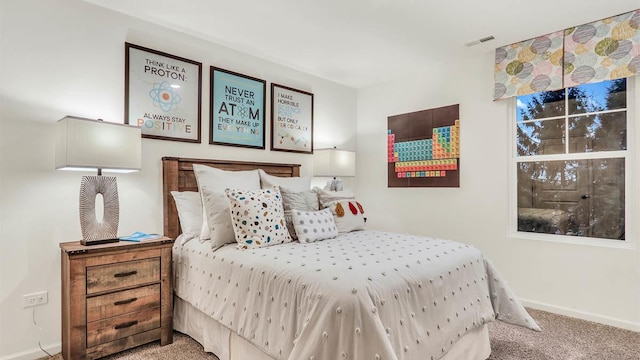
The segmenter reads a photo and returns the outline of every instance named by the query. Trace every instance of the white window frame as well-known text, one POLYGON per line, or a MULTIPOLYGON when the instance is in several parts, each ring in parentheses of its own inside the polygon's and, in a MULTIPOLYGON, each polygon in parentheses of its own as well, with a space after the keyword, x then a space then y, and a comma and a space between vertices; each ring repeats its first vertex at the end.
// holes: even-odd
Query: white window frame
POLYGON ((626 249, 636 249, 637 245, 636 237, 639 229, 638 203, 640 192, 636 190, 639 186, 633 186, 640 177, 639 171, 640 167, 637 162, 640 157, 637 153, 640 148, 637 143, 640 138, 640 126, 635 126, 640 120, 640 113, 637 108, 640 103, 640 79, 627 78, 627 150, 581 153, 574 153, 539 155, 523 157, 517 155, 517 98, 515 97, 511 100, 509 108, 510 133, 511 137, 509 143, 509 209, 507 238, 514 239, 543 241, 576 245, 582 245, 626 249), (517 226, 517 215, 518 211, 517 200, 517 171, 519 162, 563 160, 613 158, 625 158, 625 240, 621 240, 528 232, 518 231, 517 226))

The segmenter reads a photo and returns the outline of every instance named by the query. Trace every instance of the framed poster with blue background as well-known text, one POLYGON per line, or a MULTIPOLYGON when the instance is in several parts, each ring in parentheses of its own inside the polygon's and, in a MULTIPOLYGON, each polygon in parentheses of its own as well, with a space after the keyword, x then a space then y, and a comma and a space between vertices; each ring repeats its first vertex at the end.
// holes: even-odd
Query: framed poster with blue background
POLYGON ((200 127, 201 123, 201 97, 202 67, 201 63, 125 42, 125 123, 142 127, 142 138, 146 138, 201 143, 200 127))
POLYGON ((210 144, 235 146, 265 149, 265 130, 264 122, 266 98, 266 82, 263 80, 211 66, 210 68, 211 76, 210 127, 210 144))

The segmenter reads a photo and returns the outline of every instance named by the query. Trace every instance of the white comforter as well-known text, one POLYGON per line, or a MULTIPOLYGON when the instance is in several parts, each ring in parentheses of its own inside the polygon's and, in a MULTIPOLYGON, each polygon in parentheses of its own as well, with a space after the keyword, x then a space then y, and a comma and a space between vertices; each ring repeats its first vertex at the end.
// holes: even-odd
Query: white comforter
POLYGON ((230 245, 214 251, 207 246, 176 245, 174 249, 175 291, 177 295, 277 359, 303 360, 374 359, 386 360, 439 359, 468 331, 496 318, 504 321, 538 330, 537 326, 491 264, 478 249, 462 243, 402 234, 371 231, 359 231, 342 235, 335 239, 306 244, 292 243, 252 250, 240 250, 230 245))

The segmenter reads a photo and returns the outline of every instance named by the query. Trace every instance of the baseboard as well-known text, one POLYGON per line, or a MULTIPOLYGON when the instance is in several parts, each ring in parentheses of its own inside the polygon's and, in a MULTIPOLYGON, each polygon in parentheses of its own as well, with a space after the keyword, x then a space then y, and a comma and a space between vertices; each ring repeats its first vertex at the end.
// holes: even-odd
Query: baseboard
MULTIPOLYGON (((0 357, 0 360, 32 360, 42 358, 48 356, 39 348, 36 348, 22 352, 13 354, 11 354, 0 357)), ((61 350, 61 343, 55 343, 43 347, 46 351, 53 355, 59 353, 61 350)))
POLYGON ((599 315, 559 306, 539 302, 525 299, 521 299, 522 303, 527 307, 535 309, 572 317, 616 327, 633 331, 640 332, 640 323, 635 323, 630 321, 622 320, 615 318, 599 315))

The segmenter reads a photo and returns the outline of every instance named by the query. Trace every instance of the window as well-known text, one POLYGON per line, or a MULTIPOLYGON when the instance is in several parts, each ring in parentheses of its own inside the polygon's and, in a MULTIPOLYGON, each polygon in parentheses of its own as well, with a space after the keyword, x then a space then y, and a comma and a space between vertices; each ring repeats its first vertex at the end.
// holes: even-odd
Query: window
POLYGON ((626 200, 625 193, 627 153, 627 83, 626 78, 553 91, 517 97, 515 136, 515 161, 517 206, 517 231, 524 232, 617 240, 625 240, 625 216, 626 200))

